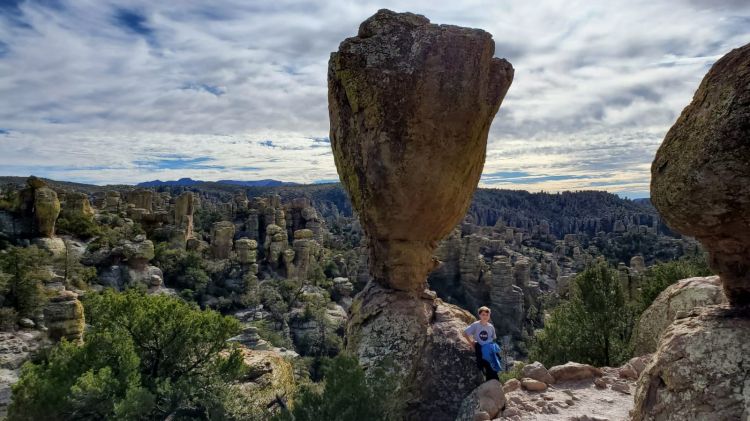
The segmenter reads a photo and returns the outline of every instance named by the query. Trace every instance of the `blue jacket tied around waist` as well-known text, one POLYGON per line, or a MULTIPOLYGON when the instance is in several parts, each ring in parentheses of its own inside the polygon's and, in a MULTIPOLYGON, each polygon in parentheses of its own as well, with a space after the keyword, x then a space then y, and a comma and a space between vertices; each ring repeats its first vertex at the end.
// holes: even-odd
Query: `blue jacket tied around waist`
POLYGON ((492 342, 481 345, 482 358, 487 361, 495 372, 501 371, 501 362, 498 355, 502 352, 500 348, 495 342, 492 342))

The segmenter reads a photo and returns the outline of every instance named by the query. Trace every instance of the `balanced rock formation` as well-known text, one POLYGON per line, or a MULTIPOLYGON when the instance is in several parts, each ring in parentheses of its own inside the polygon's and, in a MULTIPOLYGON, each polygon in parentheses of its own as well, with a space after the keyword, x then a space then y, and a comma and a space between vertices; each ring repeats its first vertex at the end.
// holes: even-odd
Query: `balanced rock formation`
POLYGON ((514 70, 506 60, 493 58, 494 43, 490 34, 480 30, 432 24, 424 16, 381 10, 360 25, 358 36, 346 39, 331 56, 328 74, 332 148, 337 169, 368 239, 369 268, 375 282, 370 282, 352 303, 347 331, 347 347, 366 369, 391 361, 399 378, 399 392, 405 401, 405 419, 454 420, 463 399, 481 382, 472 350, 460 333, 474 319, 468 312, 439 300, 434 292, 425 290, 427 274, 435 265, 432 255, 438 241, 450 233, 465 214, 482 170, 489 127, 511 82, 514 70))
POLYGON ((721 283, 718 276, 710 276, 708 277, 698 277, 681 280, 665 289, 642 314, 635 328, 633 335, 634 355, 642 355, 655 352, 659 340, 663 332, 672 322, 680 312, 686 312, 696 307, 726 303, 727 301, 721 288, 721 283))
POLYGON ((465 214, 483 168, 488 130, 513 77, 513 68, 506 60, 494 58, 494 43, 490 34, 481 30, 432 24, 425 16, 381 10, 360 25, 358 36, 344 40, 329 61, 328 79, 329 91, 330 137, 337 170, 369 239, 370 267, 375 281, 387 287, 419 294, 426 287, 426 275, 434 266, 432 255, 438 241, 448 234, 465 214))
POLYGON ((730 52, 715 63, 703 80, 693 98, 666 136, 652 164, 651 198, 654 204, 669 226, 684 234, 696 237, 710 253, 709 265, 721 278, 729 302, 735 305, 750 305, 750 210, 750 103, 750 43, 730 52))
POLYGON ((679 314, 661 338, 652 362, 640 377, 633 420, 674 420, 695 419, 750 420, 750 347, 750 242, 750 117, 750 44, 732 51, 716 62, 703 80, 690 104, 667 134, 652 165, 651 197, 654 204, 671 227, 702 242, 710 254, 709 265, 719 275, 729 306, 700 307, 687 316, 679 314))

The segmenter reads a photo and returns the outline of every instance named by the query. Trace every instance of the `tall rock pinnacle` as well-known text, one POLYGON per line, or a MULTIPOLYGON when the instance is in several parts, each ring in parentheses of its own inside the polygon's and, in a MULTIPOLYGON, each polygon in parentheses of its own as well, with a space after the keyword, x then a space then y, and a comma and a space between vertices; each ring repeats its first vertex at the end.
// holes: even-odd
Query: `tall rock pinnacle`
POLYGON ((505 59, 493 58, 494 43, 490 34, 482 30, 432 24, 425 16, 381 10, 361 24, 357 36, 344 40, 330 59, 328 72, 331 142, 338 172, 369 239, 371 273, 377 282, 389 288, 417 293, 425 289, 427 273, 434 267, 432 254, 437 242, 448 234, 465 214, 483 169, 488 132, 492 121, 513 79, 513 68, 505 59))

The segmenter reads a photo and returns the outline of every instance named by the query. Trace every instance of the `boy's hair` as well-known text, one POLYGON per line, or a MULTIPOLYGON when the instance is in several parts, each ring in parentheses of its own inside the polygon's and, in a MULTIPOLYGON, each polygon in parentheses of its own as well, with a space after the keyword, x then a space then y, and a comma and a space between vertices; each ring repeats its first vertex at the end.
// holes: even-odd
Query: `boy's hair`
POLYGON ((486 311, 489 314, 491 314, 491 309, 485 306, 480 306, 478 310, 478 314, 482 314, 481 313, 486 311))

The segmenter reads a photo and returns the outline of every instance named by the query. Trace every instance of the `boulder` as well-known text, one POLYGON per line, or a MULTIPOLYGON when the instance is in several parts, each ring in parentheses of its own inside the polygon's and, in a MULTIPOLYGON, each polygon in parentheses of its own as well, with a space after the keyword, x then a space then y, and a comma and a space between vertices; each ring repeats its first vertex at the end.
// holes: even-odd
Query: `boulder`
POLYGON ((720 280, 718 276, 711 276, 707 277, 696 277, 681 280, 665 289, 642 314, 634 330, 633 341, 635 355, 642 355, 655 352, 657 343, 663 332, 675 318, 678 313, 691 310, 696 307, 710 305, 726 303, 727 301, 722 289, 720 280))
POLYGON ((377 283, 418 296, 425 289, 427 273, 434 268, 432 254, 439 240, 448 235, 465 214, 483 168, 488 130, 513 77, 513 68, 507 61, 493 57, 495 44, 490 34, 481 30, 432 24, 425 16, 381 10, 361 24, 357 36, 344 40, 330 58, 328 71, 330 136, 336 167, 364 229, 368 235, 371 273, 377 283))
POLYGON ((553 384, 555 381, 554 377, 552 377, 542 363, 537 361, 535 362, 524 366, 522 370, 522 375, 526 378, 530 378, 548 384, 553 384))
POLYGON ((590 379, 595 377, 599 377, 603 375, 601 369, 590 365, 573 362, 565 363, 567 364, 555 366, 549 369, 549 373, 554 378, 556 383, 566 381, 576 381, 590 379))
POLYGON ((503 390, 505 393, 509 393, 520 389, 521 387, 521 382, 517 379, 511 379, 507 381, 506 381, 504 385, 503 386, 503 390))
POLYGON ((683 234, 696 237, 709 252, 709 265, 720 276, 728 301, 733 305, 750 305, 750 198, 750 94, 750 43, 730 52, 716 62, 704 78, 694 95, 693 99, 670 129, 657 152, 651 168, 651 200, 668 225, 683 234))
POLYGON ((750 415, 750 322, 750 308, 733 308, 726 305, 696 308, 672 323, 661 337, 656 354, 639 379, 635 395, 634 421, 707 420, 747 420, 750 415))
POLYGON ((534 379, 528 378, 524 378, 521 380, 521 384, 524 389, 531 391, 543 391, 547 389, 547 385, 543 382, 534 379))
POLYGON ((490 420, 495 418, 505 406, 506 400, 501 383, 497 380, 493 379, 481 384, 464 399, 461 405, 456 421, 470 421, 478 419, 483 419, 490 420), (477 418, 478 414, 487 414, 485 419, 483 415, 477 418))
POLYGON ((291 362, 275 351, 242 349, 241 350, 246 371, 245 377, 239 381, 238 387, 243 399, 243 406, 247 411, 240 419, 251 419, 258 414, 273 414, 281 409, 274 405, 281 399, 287 401, 295 395, 296 385, 294 377, 294 371, 291 362))

